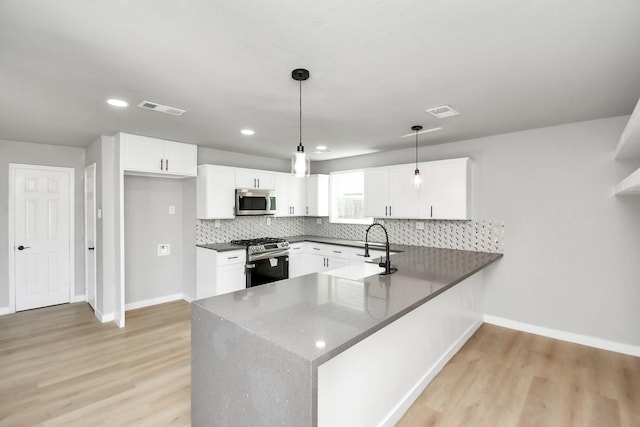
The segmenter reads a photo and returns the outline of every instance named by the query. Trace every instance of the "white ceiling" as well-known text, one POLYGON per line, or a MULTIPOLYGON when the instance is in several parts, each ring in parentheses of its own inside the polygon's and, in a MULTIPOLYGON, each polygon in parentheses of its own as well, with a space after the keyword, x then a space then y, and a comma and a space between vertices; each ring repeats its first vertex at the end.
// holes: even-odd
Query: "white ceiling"
POLYGON ((303 84, 303 142, 308 152, 321 143, 332 152, 311 157, 320 160, 413 146, 415 138, 402 138, 414 124, 445 129, 419 136, 421 146, 564 123, 630 114, 640 95, 640 0, 541 0, 537 1, 495 0, 349 0, 188 0, 0 0, 0 139, 78 146, 86 146, 100 134, 109 135, 122 131, 192 143, 224 150, 287 158, 298 143, 298 83, 290 78, 292 68, 308 67, 312 77, 303 84), (144 99, 187 110, 180 118, 134 107, 144 99), (423 110, 448 103, 461 112, 461 116, 439 120, 427 115, 423 110), (105 104, 107 97, 122 97, 133 105, 120 111, 105 104), (240 135, 242 127, 256 130, 253 137, 240 135))

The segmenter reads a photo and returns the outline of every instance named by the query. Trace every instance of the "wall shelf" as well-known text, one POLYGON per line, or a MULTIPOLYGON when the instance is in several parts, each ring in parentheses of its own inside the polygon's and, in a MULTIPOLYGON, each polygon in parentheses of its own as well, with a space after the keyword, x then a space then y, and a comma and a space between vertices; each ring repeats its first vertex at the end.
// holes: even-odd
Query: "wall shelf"
MULTIPOLYGON (((626 126, 622 133, 614 153, 614 159, 617 160, 640 158, 640 100, 639 100, 626 126)), ((619 182, 614 188, 614 195, 640 194, 640 167, 626 178, 619 182)))

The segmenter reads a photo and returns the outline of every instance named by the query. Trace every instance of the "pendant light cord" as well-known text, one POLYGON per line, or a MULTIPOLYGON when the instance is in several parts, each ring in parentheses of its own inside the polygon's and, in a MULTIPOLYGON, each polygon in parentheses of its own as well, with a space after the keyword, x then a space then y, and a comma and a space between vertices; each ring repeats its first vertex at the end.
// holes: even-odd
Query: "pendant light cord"
POLYGON ((302 136, 301 138, 302 132, 302 80, 300 80, 299 83, 299 145, 302 146, 302 136))
POLYGON ((416 130, 416 143, 415 147, 416 157, 416 170, 418 170, 418 130, 416 130))

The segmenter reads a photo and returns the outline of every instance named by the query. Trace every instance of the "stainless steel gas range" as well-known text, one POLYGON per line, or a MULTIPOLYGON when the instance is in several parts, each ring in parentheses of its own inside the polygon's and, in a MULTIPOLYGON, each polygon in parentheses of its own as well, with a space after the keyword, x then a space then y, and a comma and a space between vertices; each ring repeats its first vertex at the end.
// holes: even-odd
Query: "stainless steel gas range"
POLYGON ((231 241, 232 244, 241 245, 246 247, 246 286, 247 288, 264 284, 280 280, 288 279, 289 275, 289 242, 283 238, 263 238, 231 241))

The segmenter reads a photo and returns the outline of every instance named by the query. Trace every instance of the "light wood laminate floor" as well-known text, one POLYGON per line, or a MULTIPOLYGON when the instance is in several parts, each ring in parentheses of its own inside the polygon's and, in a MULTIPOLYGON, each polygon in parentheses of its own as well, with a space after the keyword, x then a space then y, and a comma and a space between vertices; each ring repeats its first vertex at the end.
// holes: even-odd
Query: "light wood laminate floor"
MULTIPOLYGON (((86 303, 70 304, 29 311, 0 317, 0 426, 62 425, 81 426, 110 425, 162 426, 190 424, 190 305, 181 301, 127 312, 127 327, 121 330, 112 324, 100 324, 86 303)), ((413 426, 640 426, 640 359, 487 325, 483 325, 434 380, 398 424, 402 427, 413 426)))

